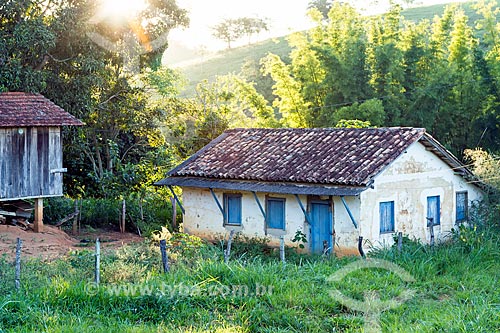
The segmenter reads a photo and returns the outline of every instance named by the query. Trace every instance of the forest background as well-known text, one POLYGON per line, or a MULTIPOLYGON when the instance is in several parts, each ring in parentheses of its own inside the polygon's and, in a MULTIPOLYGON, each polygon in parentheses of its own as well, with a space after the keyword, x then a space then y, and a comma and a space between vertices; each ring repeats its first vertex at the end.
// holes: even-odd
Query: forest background
MULTIPOLYGON (((0 91, 20 91, 41 93, 87 124, 81 128, 65 128, 64 135, 65 192, 68 198, 51 200, 47 208, 47 222, 55 222, 73 209, 72 199, 85 199, 84 222, 94 226, 117 225, 120 208, 116 203, 122 200, 130 202, 130 228, 151 232, 170 219, 171 207, 165 190, 151 185, 164 177, 167 171, 229 128, 242 127, 334 127, 404 126, 423 127, 474 170, 486 182, 498 187, 500 140, 500 25, 496 22, 500 12, 497 0, 483 0, 466 5, 474 10, 474 19, 468 18, 463 5, 448 5, 442 15, 416 22, 403 18, 401 6, 394 4, 389 12, 375 16, 363 16, 347 3, 319 0, 311 2, 309 14, 316 27, 287 37, 290 51, 286 56, 269 53, 262 58, 245 64, 240 71, 201 81, 190 98, 179 93, 185 80, 180 72, 163 66, 161 60, 167 44, 141 56, 139 72, 128 72, 120 54, 101 48, 88 37, 89 33, 98 33, 116 43, 124 43, 129 29, 127 22, 90 24, 98 6, 93 0, 6 0, 0 6, 0 91)), ((190 24, 188 14, 172 0, 150 2, 148 9, 141 12, 142 31, 152 40, 173 28, 190 24)))

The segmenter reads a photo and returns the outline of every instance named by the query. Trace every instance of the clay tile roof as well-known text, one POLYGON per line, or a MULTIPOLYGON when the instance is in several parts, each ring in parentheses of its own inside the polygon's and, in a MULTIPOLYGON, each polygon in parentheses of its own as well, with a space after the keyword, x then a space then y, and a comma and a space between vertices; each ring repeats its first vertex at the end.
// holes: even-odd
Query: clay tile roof
POLYGON ((373 178, 405 151, 410 145, 424 136, 426 129, 414 128, 343 129, 235 129, 227 131, 168 174, 172 177, 201 177, 215 179, 253 180, 257 181, 309 183, 354 186, 367 186, 373 178))
POLYGON ((26 126, 31 127, 54 126, 79 126, 84 125, 82 122, 51 101, 40 94, 36 94, 17 92, 0 93, 0 127, 21 127, 26 126))

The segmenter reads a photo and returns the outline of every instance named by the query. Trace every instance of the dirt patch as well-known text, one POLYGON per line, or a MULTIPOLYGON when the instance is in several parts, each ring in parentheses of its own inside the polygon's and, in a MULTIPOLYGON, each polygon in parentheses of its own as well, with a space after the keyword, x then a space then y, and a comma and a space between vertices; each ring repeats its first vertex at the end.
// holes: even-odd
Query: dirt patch
POLYGON ((45 225, 43 233, 36 233, 30 230, 25 231, 16 226, 0 225, 0 256, 6 254, 8 258, 13 258, 15 253, 17 238, 19 238, 23 241, 22 252, 23 256, 26 256, 45 259, 52 259, 66 255, 69 251, 80 250, 87 248, 91 249, 94 245, 95 239, 99 238, 102 242, 101 248, 105 249, 111 248, 116 249, 126 244, 143 241, 143 238, 134 234, 126 233, 122 234, 114 231, 95 230, 84 232, 75 237, 70 236, 64 231, 52 226, 45 225))

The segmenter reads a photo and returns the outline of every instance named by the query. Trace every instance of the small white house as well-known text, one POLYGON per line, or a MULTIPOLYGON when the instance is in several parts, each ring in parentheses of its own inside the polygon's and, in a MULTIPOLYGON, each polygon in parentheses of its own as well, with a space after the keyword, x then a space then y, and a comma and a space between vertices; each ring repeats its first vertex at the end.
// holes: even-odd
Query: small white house
POLYGON ((399 232, 425 242, 430 242, 430 222, 437 240, 445 239, 455 224, 467 220, 469 203, 482 199, 483 193, 466 167, 422 128, 332 129, 233 129, 225 132, 183 163, 169 172, 167 177, 156 185, 181 186, 183 195, 184 231, 211 240, 219 238, 232 229, 250 237, 268 237, 272 245, 278 245, 282 235, 287 245, 293 246, 292 240, 298 230, 306 234, 308 247, 311 252, 321 252, 332 248, 335 241, 335 250, 345 253, 356 252, 360 236, 375 246, 392 244, 394 233, 399 232))

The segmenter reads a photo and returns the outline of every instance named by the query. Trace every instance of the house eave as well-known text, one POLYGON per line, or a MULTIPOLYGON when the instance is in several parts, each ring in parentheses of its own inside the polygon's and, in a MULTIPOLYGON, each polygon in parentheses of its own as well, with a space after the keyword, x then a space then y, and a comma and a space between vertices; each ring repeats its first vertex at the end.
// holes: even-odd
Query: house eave
POLYGON ((270 193, 289 194, 325 196, 323 195, 344 196, 356 196, 367 189, 367 187, 339 186, 322 184, 293 183, 279 182, 271 182, 232 180, 226 180, 197 177, 169 177, 154 184, 157 186, 176 186, 183 187, 206 188, 239 191, 259 192, 270 193))

